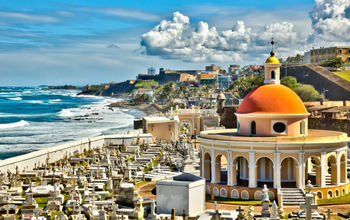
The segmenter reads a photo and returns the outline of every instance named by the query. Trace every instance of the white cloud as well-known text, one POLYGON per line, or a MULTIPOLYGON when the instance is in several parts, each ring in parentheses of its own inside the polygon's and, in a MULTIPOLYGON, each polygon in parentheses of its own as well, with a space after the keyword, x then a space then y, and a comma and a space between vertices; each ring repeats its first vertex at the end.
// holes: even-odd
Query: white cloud
POLYGON ((168 59, 180 59, 185 61, 200 62, 240 62, 244 56, 248 54, 258 56, 263 53, 266 54, 266 50, 267 42, 273 37, 277 39, 282 48, 302 43, 306 40, 300 39, 295 31, 292 23, 284 22, 266 25, 264 30, 260 32, 257 29, 254 33, 251 28, 246 26, 243 21, 237 21, 233 26, 231 30, 225 30, 219 31, 214 27, 210 27, 208 23, 201 21, 195 26, 190 24, 190 18, 178 12, 174 12, 172 20, 164 20, 148 32, 142 35, 141 40, 141 45, 145 54, 159 56, 168 59), (265 51, 262 51, 262 45, 265 51))
POLYGON ((41 15, 28 13, 18 12, 0 11, 0 18, 2 18, 4 20, 13 22, 28 23, 54 23, 60 21, 56 18, 51 16, 45 15, 41 15))
POLYGON ((346 43, 350 40, 350 0, 315 0, 315 4, 312 11, 311 10, 310 16, 312 23, 313 32, 308 41, 312 43, 316 46, 325 46, 346 43))
POLYGON ((161 18, 156 14, 150 13, 144 11, 133 9, 124 8, 118 7, 100 8, 82 7, 81 7, 77 7, 80 9, 90 12, 96 12, 101 13, 105 15, 122 18, 136 20, 156 21, 157 21, 161 18))

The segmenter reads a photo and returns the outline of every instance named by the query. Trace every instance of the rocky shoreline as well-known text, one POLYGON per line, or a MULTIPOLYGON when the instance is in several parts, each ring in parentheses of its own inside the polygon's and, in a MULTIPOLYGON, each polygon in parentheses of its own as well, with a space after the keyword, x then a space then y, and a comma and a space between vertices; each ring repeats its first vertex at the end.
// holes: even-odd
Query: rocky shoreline
POLYGON ((117 108, 134 108, 145 113, 147 115, 157 114, 160 113, 164 112, 164 107, 153 103, 149 104, 132 104, 125 102, 116 102, 108 105, 107 105, 110 109, 117 108))

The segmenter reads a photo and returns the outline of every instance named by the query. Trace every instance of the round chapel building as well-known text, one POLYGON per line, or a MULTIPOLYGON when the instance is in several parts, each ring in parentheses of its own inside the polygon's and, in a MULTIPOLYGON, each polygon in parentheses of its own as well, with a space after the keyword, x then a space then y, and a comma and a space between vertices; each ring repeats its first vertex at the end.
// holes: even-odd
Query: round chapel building
POLYGON ((280 83, 280 63, 272 51, 270 56, 264 64, 265 70, 265 77, 264 84, 251 91, 244 99, 236 111, 237 121, 237 129, 212 130, 201 132, 199 136, 201 152, 201 176, 206 179, 206 192, 211 195, 235 199, 252 200, 261 200, 262 187, 266 184, 270 191, 270 200, 279 199, 284 193, 293 188, 302 193, 309 179, 314 186, 313 190, 319 198, 332 198, 347 194, 349 190, 349 182, 347 178, 347 143, 349 139, 345 133, 333 131, 308 129, 308 113, 302 101, 294 91, 280 83))

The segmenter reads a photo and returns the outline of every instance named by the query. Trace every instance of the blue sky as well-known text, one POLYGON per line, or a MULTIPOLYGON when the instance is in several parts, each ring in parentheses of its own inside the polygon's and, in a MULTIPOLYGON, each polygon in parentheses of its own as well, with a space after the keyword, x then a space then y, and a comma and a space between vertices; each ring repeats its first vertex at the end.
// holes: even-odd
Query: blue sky
MULTIPOLYGON (((300 0, 266 1, 255 0, 241 1, 206 1, 162 0, 110 1, 102 0, 97 1, 75 0, 54 1, 44 0, 18 0, 14 1, 0 0, 0 73, 2 86, 11 85, 71 84, 80 85, 134 79, 138 73, 145 73, 148 67, 178 69, 203 69, 206 64, 217 63, 225 68, 232 63, 247 64, 262 63, 269 52, 267 41, 271 36, 275 36, 277 42, 276 49, 278 56, 288 56, 310 49, 311 45, 317 46, 324 41, 330 42, 330 36, 321 36, 317 33, 324 33, 325 27, 334 30, 333 26, 328 14, 323 16, 327 1, 335 5, 340 4, 338 0, 300 0)), ((346 4, 343 11, 334 11, 334 18, 337 14, 343 14, 343 23, 347 26, 348 16, 346 4)), ((349 39, 341 39, 333 36, 333 42, 345 42, 349 39)))

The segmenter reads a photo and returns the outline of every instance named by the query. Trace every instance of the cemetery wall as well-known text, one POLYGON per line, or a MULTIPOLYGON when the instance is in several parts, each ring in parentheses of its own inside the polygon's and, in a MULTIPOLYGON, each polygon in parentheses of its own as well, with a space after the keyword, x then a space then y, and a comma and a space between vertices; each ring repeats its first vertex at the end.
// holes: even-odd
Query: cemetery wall
POLYGON ((350 187, 350 183, 346 183, 336 186, 332 186, 321 188, 313 188, 311 191, 315 193, 316 193, 316 197, 319 199, 323 199, 332 198, 343 196, 349 193, 350 187))
MULTIPOLYGON (((253 188, 237 186, 232 186, 222 185, 218 184, 206 183, 206 194, 210 195, 214 195, 216 197, 229 198, 241 200, 261 200, 262 192, 262 188, 253 188)), ((277 189, 271 188, 269 188, 269 193, 270 201, 277 200, 277 189)))
POLYGON ((17 166, 21 172, 23 169, 30 170, 34 168, 37 165, 46 163, 47 159, 51 163, 61 159, 66 156, 74 155, 72 154, 76 151, 82 153, 85 149, 87 150, 95 148, 101 148, 104 144, 109 145, 120 145, 124 142, 125 146, 135 144, 138 142, 141 143, 148 143, 152 141, 152 134, 127 134, 125 135, 110 135, 87 138, 44 149, 43 149, 26 154, 10 158, 0 161, 0 170, 3 174, 8 171, 15 172, 17 166))

